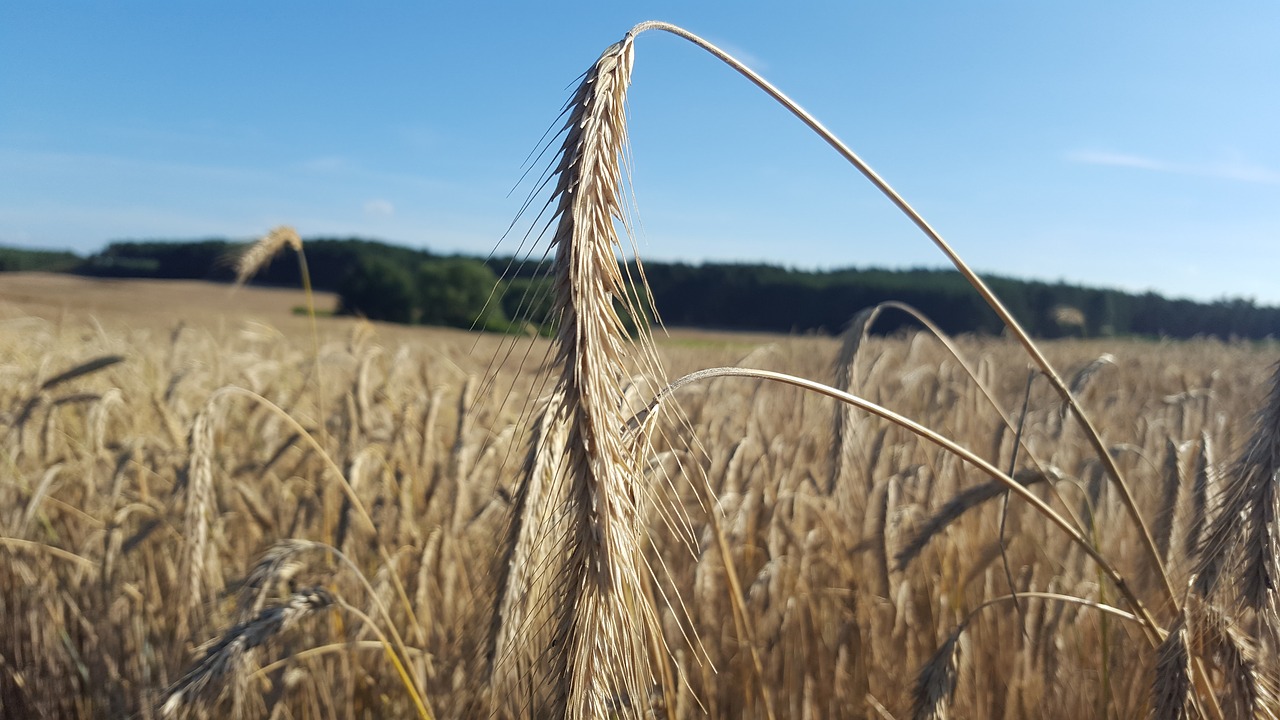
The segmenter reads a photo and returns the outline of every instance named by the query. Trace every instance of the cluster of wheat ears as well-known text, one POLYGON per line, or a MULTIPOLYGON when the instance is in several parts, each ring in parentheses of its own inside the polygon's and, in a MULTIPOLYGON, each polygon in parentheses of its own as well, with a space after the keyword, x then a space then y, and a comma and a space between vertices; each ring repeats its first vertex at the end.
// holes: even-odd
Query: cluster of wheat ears
MULTIPOLYGON (((770 85, 712 45, 673 26, 645 22, 603 53, 569 102, 543 213, 550 238, 556 330, 553 339, 408 342, 384 351, 367 324, 301 343, 263 326, 236 333, 178 326, 166 340, 148 333, 7 316, 0 338, 0 536, 0 715, 7 717, 458 717, 611 718, 1276 717, 1280 578, 1280 388, 1264 399, 1266 348, 1212 342, 1035 344, 926 222, 837 139, 770 85), (625 105, 636 35, 654 28, 680 35, 720 57, 794 112, 882 190, 944 251, 1008 325, 1008 339, 948 338, 908 307, 891 304, 857 313, 842 339, 789 338, 742 353, 740 345, 656 340, 644 323, 643 267, 623 265, 625 105), (875 318, 886 311, 915 313, 924 329, 906 337, 875 338, 875 318), (1219 461, 1218 448, 1239 448, 1234 464, 1219 461)), ((297 234, 281 229, 243 257, 245 275, 287 246, 303 257, 297 234)))

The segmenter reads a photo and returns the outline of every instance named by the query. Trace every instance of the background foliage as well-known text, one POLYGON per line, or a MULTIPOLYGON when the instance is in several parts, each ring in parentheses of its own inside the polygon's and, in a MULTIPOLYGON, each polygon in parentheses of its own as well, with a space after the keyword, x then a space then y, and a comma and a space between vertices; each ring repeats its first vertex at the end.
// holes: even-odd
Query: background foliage
MULTIPOLYGON (((807 271, 760 264, 691 264, 646 262, 644 268, 657 312, 667 325, 753 331, 837 333, 855 311, 892 299, 918 307, 947 333, 1000 333, 998 320, 955 271, 926 269, 897 270, 848 268, 826 271, 807 271)), ((366 239, 309 239, 304 243, 314 287, 340 295, 338 312, 393 322, 498 330, 549 328, 550 289, 545 264, 501 258, 448 257, 366 239)), ((987 277, 990 284, 1030 332, 1042 338, 1129 336, 1185 338, 1198 337, 1258 339, 1280 335, 1280 308, 1258 305, 1247 299, 1224 299, 1208 303, 1069 284, 987 277)), ((84 258, 71 253, 0 248, 0 271, 50 270, 104 277, 229 280, 235 275, 230 261, 244 246, 221 238, 192 241, 120 241, 84 258)), ((301 280, 296 260, 279 256, 254 279, 259 284, 298 287, 301 280)), ((877 328, 890 333, 908 320, 888 316, 877 328)))

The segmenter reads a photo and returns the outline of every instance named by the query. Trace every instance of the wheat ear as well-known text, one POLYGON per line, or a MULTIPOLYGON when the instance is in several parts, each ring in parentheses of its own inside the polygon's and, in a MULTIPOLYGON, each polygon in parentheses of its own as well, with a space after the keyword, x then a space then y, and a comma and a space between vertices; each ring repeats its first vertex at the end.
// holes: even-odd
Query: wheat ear
POLYGON ((549 647, 547 616, 553 606, 554 579, 549 576, 554 569, 557 548, 562 547, 563 529, 557 511, 563 504, 563 486, 557 479, 563 476, 563 468, 566 428, 563 415, 563 397, 555 393, 548 401, 530 439, 530 446, 513 501, 512 515, 497 568, 496 599, 489 640, 488 654, 490 678, 495 694, 513 715, 546 702, 544 694, 553 682, 541 673, 537 663, 549 647))
POLYGON ((293 227, 279 226, 257 241, 236 259, 236 285, 242 285, 273 260, 286 246, 301 255, 303 250, 301 238, 293 227))
POLYGON ((264 607, 251 618, 232 627, 206 649, 201 659, 181 678, 168 689, 160 710, 163 717, 172 717, 189 708, 197 698, 210 696, 221 697, 230 689, 220 683, 228 675, 241 676, 254 650, 306 617, 332 605, 335 598, 327 591, 318 587, 296 591, 282 604, 264 607))
POLYGON ((631 306, 617 254, 622 250, 614 219, 622 220, 621 157, 626 146, 625 99, 633 61, 633 38, 630 34, 606 50, 584 77, 569 105, 568 118, 555 170, 557 180, 552 199, 557 219, 552 242, 555 253, 555 307, 558 317, 555 364, 560 370, 556 393, 561 394, 567 428, 564 471, 567 525, 558 598, 551 625, 553 636, 548 666, 558 682, 552 692, 547 714, 579 719, 642 715, 651 678, 645 637, 655 621, 642 587, 641 471, 622 433, 626 419, 621 403, 627 374, 624 361, 630 352, 625 327, 615 308, 631 306))
POLYGON ((1263 622, 1275 632, 1280 631, 1275 587, 1280 581, 1280 492, 1278 474, 1280 470, 1280 366, 1276 367, 1268 399, 1258 416, 1254 431, 1243 451, 1223 481, 1219 508, 1203 539, 1196 574, 1196 590, 1204 597, 1210 597, 1230 578, 1239 601, 1259 612, 1263 622), (1226 570, 1239 570, 1229 576, 1226 570))

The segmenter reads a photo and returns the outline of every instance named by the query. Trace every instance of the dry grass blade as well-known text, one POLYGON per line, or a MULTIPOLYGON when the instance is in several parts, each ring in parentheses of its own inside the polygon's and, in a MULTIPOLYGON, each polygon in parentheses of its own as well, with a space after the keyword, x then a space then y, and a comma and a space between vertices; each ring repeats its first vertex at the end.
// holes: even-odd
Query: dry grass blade
POLYGON ((0 537, 0 546, 6 546, 24 549, 34 552, 47 554, 57 558, 81 565, 92 570, 98 570, 99 563, 95 561, 57 547, 32 541, 8 537, 0 537))

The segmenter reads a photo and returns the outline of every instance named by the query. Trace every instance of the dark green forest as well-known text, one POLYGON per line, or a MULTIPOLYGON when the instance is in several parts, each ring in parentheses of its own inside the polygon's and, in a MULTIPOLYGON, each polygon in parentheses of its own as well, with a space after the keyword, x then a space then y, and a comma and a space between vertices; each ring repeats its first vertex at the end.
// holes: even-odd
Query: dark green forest
MULTIPOLYGON (((643 269, 657 314, 667 325, 751 331, 838 333, 858 310, 892 299, 916 307, 948 333, 999 333, 1002 329, 997 318, 956 271, 925 269, 895 270, 851 268, 827 271, 804 271, 760 264, 646 262, 643 269)), ((549 264, 444 255, 369 240, 314 238, 303 244, 314 288, 336 292, 341 300, 334 312, 402 323, 443 325, 496 331, 545 332, 551 329, 549 264)), ((1042 338, 1128 336, 1187 338, 1198 336, 1257 339, 1280 336, 1280 309, 1237 298, 1208 303, 1072 285, 987 276, 986 280, 1031 333, 1042 338)), ((0 248, 0 271, 45 270, 101 277, 196 279, 229 282, 234 278, 234 260, 248 245, 219 239, 191 241, 120 241, 84 258, 73 253, 0 248)), ((300 287, 301 279, 298 260, 288 250, 255 276, 254 284, 300 287)), ((879 332, 891 332, 913 321, 891 313, 876 326, 879 332)))

